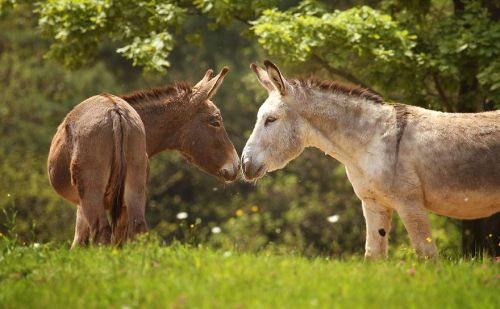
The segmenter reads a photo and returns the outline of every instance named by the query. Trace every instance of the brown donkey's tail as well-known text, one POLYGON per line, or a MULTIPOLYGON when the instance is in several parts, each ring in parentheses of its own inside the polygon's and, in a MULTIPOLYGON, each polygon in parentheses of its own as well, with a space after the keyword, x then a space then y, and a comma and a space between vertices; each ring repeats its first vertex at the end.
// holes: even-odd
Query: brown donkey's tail
POLYGON ((118 242, 126 235, 122 235, 125 231, 117 231, 118 222, 123 210, 126 169, 125 155, 127 147, 127 127, 123 123, 123 117, 119 108, 115 105, 115 109, 111 110, 112 125, 114 138, 114 158, 110 180, 110 186, 113 193, 112 198, 111 219, 114 242, 118 242))

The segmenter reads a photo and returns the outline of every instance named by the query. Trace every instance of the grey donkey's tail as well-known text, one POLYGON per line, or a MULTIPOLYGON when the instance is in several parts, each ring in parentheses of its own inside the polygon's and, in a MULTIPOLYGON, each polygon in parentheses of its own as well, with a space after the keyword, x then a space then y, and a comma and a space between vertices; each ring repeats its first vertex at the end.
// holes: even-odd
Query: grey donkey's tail
POLYGON ((122 124, 123 116, 121 111, 117 107, 111 111, 112 124, 114 139, 114 158, 111 175, 110 184, 112 187, 113 196, 112 194, 111 223, 113 234, 115 241, 120 241, 124 235, 117 235, 117 233, 121 234, 126 231, 117 231, 118 221, 123 211, 124 195, 126 172, 126 157, 125 155, 127 147, 127 127, 122 124))

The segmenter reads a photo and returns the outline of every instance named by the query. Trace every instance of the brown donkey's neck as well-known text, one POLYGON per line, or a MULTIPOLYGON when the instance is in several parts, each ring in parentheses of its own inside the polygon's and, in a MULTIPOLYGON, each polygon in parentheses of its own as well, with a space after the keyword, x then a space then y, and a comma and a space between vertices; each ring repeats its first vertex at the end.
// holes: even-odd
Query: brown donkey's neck
POLYGON ((145 127, 147 152, 148 156, 150 157, 166 149, 178 149, 181 129, 183 124, 190 118, 190 107, 189 100, 192 87, 186 83, 178 83, 172 86, 153 88, 148 90, 135 92, 128 95, 121 96, 121 98, 128 102, 138 113, 145 127))

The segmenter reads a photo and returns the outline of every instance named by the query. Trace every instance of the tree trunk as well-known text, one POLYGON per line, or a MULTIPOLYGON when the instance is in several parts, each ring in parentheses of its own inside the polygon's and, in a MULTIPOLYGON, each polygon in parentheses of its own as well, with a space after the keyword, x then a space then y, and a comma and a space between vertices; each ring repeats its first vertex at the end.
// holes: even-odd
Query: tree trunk
POLYGON ((469 257, 486 255, 491 256, 500 256, 500 213, 496 214, 487 218, 472 220, 464 220, 462 223, 462 251, 464 255, 469 257))

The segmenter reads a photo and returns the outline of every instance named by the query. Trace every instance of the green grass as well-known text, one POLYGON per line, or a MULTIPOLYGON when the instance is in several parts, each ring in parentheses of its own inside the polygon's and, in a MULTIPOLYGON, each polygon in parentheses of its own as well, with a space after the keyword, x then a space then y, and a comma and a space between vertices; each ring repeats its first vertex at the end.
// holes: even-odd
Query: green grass
POLYGON ((206 248, 191 248, 181 245, 161 246, 154 242, 128 245, 120 249, 97 247, 69 252, 66 246, 42 245, 38 247, 5 245, 0 246, 0 308, 134 308, 141 307, 164 308, 346 308, 500 308, 500 264, 492 260, 472 261, 457 260, 453 261, 442 260, 438 266, 430 263, 419 263, 411 259, 395 259, 384 262, 365 263, 359 258, 339 260, 322 258, 308 259, 294 255, 262 252, 257 254, 221 252, 206 248))

